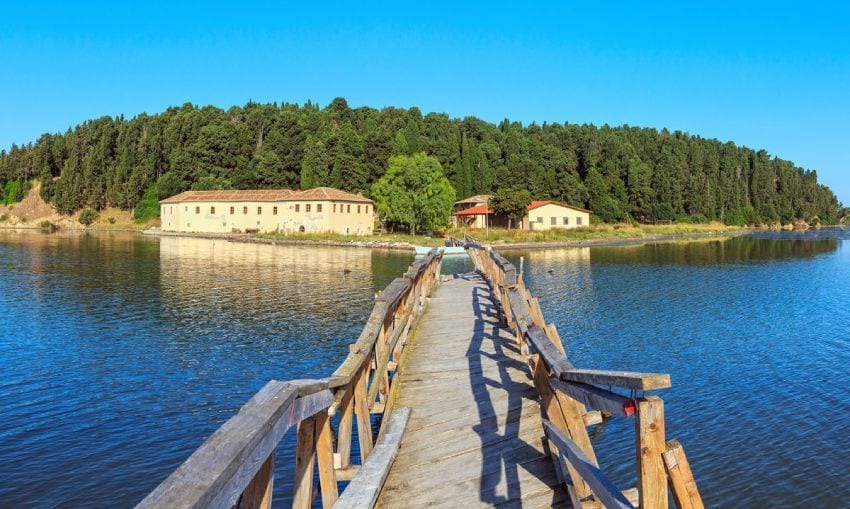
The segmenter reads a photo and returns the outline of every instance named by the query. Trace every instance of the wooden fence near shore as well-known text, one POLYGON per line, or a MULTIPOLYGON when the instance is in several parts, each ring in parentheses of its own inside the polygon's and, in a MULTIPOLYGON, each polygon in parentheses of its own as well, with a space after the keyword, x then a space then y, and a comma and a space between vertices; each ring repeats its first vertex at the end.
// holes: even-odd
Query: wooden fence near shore
POLYGON ((329 378, 318 380, 270 381, 180 466, 139 504, 137 508, 267 508, 271 506, 276 447, 289 428, 296 427, 295 476, 292 507, 309 508, 314 500, 314 468, 318 468, 322 507, 372 507, 398 448, 410 409, 394 409, 393 372, 397 369, 410 331, 418 320, 439 277, 443 255, 435 249, 422 259, 413 263, 403 277, 396 278, 379 294, 365 327, 342 364, 329 378), (361 461, 358 465, 351 460, 355 429, 361 461), (381 424, 376 443, 371 421, 371 414, 379 414, 381 424), (332 417, 340 413, 336 434, 331 424, 332 417), (351 481, 340 495, 338 483, 342 481, 351 481))
POLYGON ((668 388, 671 384, 669 375, 661 374, 583 369, 576 368, 568 359, 563 344, 555 326, 545 322, 538 300, 525 287, 522 272, 500 254, 467 235, 467 251, 477 269, 489 282, 500 304, 505 325, 515 330, 517 346, 527 357, 535 386, 540 396, 545 418, 544 425, 557 471, 568 490, 575 508, 603 507, 657 509, 668 507, 668 482, 676 504, 680 509, 704 507, 682 446, 676 440, 666 441, 663 402, 658 396, 638 396, 638 392, 668 388), (600 468, 587 431, 588 408, 616 418, 635 418, 635 452, 638 486, 624 491, 617 489, 600 468), (628 395, 615 392, 613 387, 628 391, 628 395))

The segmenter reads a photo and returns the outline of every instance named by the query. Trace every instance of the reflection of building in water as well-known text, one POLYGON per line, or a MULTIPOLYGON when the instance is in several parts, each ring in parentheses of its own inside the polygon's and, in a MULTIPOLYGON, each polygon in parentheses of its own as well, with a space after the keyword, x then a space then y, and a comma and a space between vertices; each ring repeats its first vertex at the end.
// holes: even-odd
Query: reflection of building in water
POLYGON ((573 247, 575 248, 551 249, 542 249, 527 251, 522 253, 526 261, 536 264, 541 264, 551 266, 558 264, 590 263, 590 247, 573 247))
POLYGON ((283 305, 289 311, 301 312, 313 316, 339 316, 340 312, 345 313, 346 303, 352 303, 352 309, 373 298, 372 254, 366 249, 276 245, 229 242, 222 240, 170 237, 162 237, 160 241, 161 285, 164 298, 173 297, 184 303, 199 300, 224 313, 243 312, 258 316, 279 314, 283 305))

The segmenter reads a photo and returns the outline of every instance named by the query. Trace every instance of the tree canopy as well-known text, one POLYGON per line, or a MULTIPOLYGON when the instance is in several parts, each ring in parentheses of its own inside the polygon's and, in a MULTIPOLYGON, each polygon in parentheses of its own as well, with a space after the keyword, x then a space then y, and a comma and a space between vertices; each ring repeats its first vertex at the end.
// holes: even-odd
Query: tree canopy
POLYGON ((152 187, 158 197, 192 188, 305 188, 328 186, 369 194, 373 184, 385 174, 390 156, 424 153, 436 158, 460 198, 514 186, 528 189, 534 199, 552 199, 591 209, 608 222, 629 218, 647 222, 662 219, 703 218, 740 224, 765 221, 820 220, 833 223, 839 216, 839 203, 830 189, 818 183, 816 173, 758 150, 682 132, 627 126, 617 127, 552 123, 525 125, 507 120, 494 124, 470 116, 461 119, 438 113, 423 114, 419 109, 350 107, 344 99, 336 99, 322 109, 315 104, 249 104, 226 109, 188 104, 151 115, 105 117, 89 120, 63 133, 43 134, 37 141, 0 151, 0 189, 13 181, 42 180, 42 196, 65 214, 89 207, 100 210, 109 205, 132 210, 152 187))
POLYGON ((423 153, 418 153, 411 156, 397 155, 390 158, 387 172, 372 187, 372 193, 379 215, 387 220, 409 225, 411 233, 415 234, 418 229, 427 231, 446 226, 456 198, 456 191, 444 174, 439 161, 434 157, 428 156, 423 153))
POLYGON ((514 186, 509 188, 502 188, 495 191, 489 200, 488 207, 494 212, 506 216, 509 221, 509 227, 522 219, 526 215, 527 207, 533 198, 527 189, 518 186, 514 186))

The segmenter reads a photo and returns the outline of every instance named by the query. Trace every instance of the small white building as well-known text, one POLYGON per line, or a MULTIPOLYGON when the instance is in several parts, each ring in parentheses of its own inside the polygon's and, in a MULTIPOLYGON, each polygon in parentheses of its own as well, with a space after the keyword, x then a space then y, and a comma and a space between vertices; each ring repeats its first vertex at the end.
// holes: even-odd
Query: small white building
POLYGON ((535 230, 568 229, 590 225, 590 215, 592 211, 566 204, 561 202, 548 200, 532 201, 527 208, 528 212, 523 221, 522 229, 535 230))

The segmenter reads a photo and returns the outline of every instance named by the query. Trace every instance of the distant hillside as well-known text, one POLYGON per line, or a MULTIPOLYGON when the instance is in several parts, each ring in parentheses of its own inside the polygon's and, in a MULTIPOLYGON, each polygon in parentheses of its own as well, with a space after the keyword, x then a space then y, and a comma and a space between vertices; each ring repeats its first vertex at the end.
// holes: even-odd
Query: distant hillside
POLYGON ((324 109, 312 104, 250 104, 225 110, 188 104, 153 115, 142 114, 131 119, 104 117, 86 122, 63 134, 44 134, 34 143, 0 152, 0 189, 9 181, 40 178, 43 198, 67 214, 85 207, 155 210, 154 200, 188 189, 239 188, 307 188, 326 185, 369 195, 370 185, 384 173, 389 156, 423 151, 437 157, 461 198, 513 185, 526 186, 536 199, 555 199, 591 209, 606 222, 630 217, 641 221, 718 219, 733 224, 802 220, 835 223, 839 205, 833 191, 817 182, 817 175, 768 153, 679 132, 646 128, 562 124, 524 125, 506 120, 497 125, 472 117, 456 120, 444 114, 422 114, 418 108, 349 108, 344 99, 336 99, 324 109))

